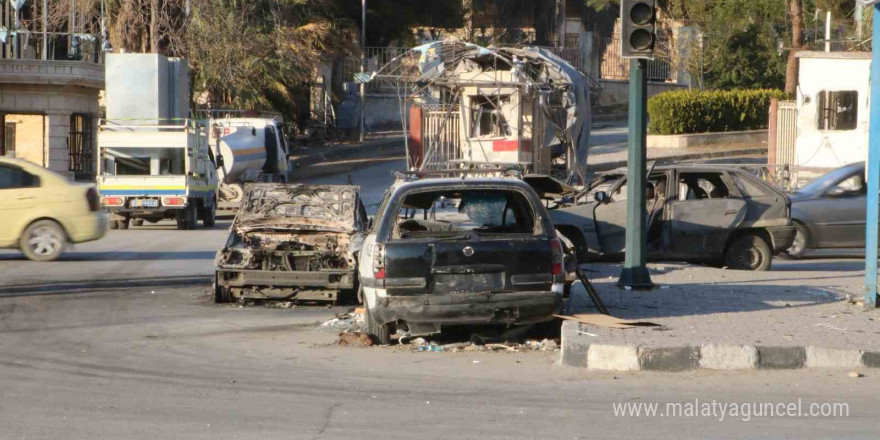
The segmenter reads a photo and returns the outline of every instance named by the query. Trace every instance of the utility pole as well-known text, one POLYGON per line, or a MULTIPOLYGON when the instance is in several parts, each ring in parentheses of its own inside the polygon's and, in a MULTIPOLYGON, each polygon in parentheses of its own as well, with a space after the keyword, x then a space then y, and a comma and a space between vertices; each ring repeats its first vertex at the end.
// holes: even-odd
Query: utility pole
POLYGON ((868 157, 867 170, 868 177, 865 254, 865 293, 864 302, 866 308, 877 308, 878 280, 878 225, 880 218, 880 166, 880 44, 875 43, 880 41, 880 7, 875 0, 871 1, 859 0, 867 6, 873 6, 873 38, 875 42, 872 46, 871 82, 870 101, 868 157))
POLYGON ((48 60, 48 11, 49 13, 48 7, 47 0, 43 0, 42 5, 42 16, 43 38, 42 50, 43 54, 42 59, 44 60, 48 60))
MULTIPOLYGON (((366 71, 366 0, 362 0, 362 28, 361 43, 362 47, 361 64, 361 68, 360 72, 363 73, 366 71)), ((359 140, 362 145, 365 141, 365 117, 366 109, 365 92, 366 86, 363 81, 360 85, 361 111, 359 140)))
POLYGON ((649 272, 646 266, 647 219, 646 206, 646 194, 647 172, 646 168, 647 122, 647 74, 648 60, 653 59, 656 40, 656 10, 654 0, 622 0, 621 5, 621 57, 630 59, 628 123, 627 206, 627 216, 625 246, 625 262, 617 285, 626 287, 648 289, 653 287, 649 272))
POLYGON ((831 52, 831 34, 832 18, 832 14, 830 10, 826 12, 825 31, 825 52, 831 52))

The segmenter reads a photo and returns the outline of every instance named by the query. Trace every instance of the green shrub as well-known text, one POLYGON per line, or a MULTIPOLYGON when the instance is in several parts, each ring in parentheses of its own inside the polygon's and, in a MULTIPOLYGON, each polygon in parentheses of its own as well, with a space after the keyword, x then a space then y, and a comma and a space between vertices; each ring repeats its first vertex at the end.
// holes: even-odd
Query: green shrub
POLYGON ((778 90, 761 89, 757 90, 677 91, 661 93, 648 100, 648 111, 650 119, 649 130, 652 134, 664 135, 751 130, 766 128, 768 123, 768 112, 771 98, 785 99, 785 93, 778 90))

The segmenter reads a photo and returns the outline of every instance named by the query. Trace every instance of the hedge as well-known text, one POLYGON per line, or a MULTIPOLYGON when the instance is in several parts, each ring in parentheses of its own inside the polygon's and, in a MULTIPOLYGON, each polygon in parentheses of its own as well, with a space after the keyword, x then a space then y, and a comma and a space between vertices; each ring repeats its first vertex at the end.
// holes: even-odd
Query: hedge
POLYGON ((665 92, 650 98, 648 102, 648 111, 650 119, 649 130, 652 134, 662 135, 753 130, 766 128, 768 123, 768 112, 771 98, 785 99, 786 94, 780 90, 759 89, 755 90, 697 91, 688 90, 665 92))

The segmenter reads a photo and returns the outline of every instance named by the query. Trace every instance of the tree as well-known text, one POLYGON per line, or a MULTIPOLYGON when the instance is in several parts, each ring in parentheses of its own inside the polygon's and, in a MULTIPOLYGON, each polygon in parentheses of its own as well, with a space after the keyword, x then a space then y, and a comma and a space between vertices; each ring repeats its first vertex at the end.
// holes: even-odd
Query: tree
POLYGON ((793 96, 796 92, 798 79, 799 64, 795 54, 802 49, 804 45, 804 20, 802 0, 788 0, 788 11, 791 21, 791 27, 792 41, 787 63, 785 83, 785 92, 793 96))

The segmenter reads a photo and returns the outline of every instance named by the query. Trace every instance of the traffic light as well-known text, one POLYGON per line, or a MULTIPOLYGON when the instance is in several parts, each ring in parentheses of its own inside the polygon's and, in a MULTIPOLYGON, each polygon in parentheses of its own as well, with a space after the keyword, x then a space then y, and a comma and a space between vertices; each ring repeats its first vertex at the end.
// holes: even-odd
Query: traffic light
POLYGON ((621 0, 621 58, 636 58, 653 59, 656 37, 656 23, 655 0, 621 0))

